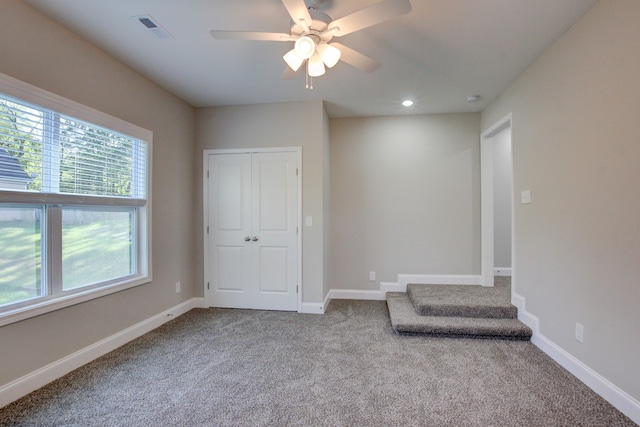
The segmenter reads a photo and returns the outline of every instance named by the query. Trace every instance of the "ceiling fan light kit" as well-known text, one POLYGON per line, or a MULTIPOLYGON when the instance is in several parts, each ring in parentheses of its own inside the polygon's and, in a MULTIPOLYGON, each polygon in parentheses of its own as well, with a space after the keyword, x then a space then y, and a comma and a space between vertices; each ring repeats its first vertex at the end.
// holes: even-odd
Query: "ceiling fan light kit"
POLYGON ((304 62, 304 59, 300 58, 300 56, 296 53, 295 49, 292 49, 283 56, 283 58, 289 67, 296 73, 304 62))
POLYGON ((307 36, 303 36, 299 38, 295 41, 294 49, 295 53, 302 59, 309 59, 314 53, 316 49, 316 45, 311 37, 307 36))
MULTIPOLYGON (((384 0, 339 19, 333 20, 327 15, 317 10, 318 5, 322 0, 312 1, 309 7, 304 0, 281 0, 292 20, 290 34, 240 31, 223 31, 213 30, 209 33, 217 39, 272 41, 295 41, 294 48, 287 52, 283 58, 287 65, 293 72, 283 72, 283 78, 293 78, 298 71, 306 61, 307 77, 317 77, 325 74, 325 67, 332 68, 341 60, 354 67, 366 72, 371 72, 378 68, 380 64, 376 61, 356 51, 338 43, 328 44, 335 37, 340 37, 408 13, 412 10, 410 0, 384 0)), ((308 83, 307 87, 312 88, 308 83)))
POLYGON ((329 44, 321 44, 317 49, 318 52, 322 59, 322 60, 327 67, 331 68, 337 64, 340 59, 341 55, 341 51, 337 48, 329 44))
POLYGON ((317 54, 316 54, 310 58, 308 64, 308 75, 311 77, 317 77, 321 76, 325 74, 325 67, 321 57, 317 54))

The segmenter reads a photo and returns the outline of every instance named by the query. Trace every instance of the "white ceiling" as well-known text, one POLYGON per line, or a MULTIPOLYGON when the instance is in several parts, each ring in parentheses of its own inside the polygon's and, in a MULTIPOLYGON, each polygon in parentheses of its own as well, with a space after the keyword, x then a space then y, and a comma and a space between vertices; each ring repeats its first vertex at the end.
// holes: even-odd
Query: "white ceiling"
MULTIPOLYGON (((343 117, 412 114, 424 114, 480 111, 549 46, 586 12, 598 0, 412 0, 412 13, 340 38, 339 42, 370 56, 383 64, 375 73, 367 74, 341 62, 321 77, 314 79, 314 90, 305 90, 304 73, 299 73, 295 80, 281 80, 280 76, 285 67, 282 57, 292 46, 292 42, 274 42, 215 40, 208 34, 211 29, 289 32, 291 19, 280 0, 23 0, 189 103, 195 107, 315 100, 325 100, 330 117, 343 117), (167 40, 157 39, 131 16, 151 14, 174 38, 167 40), (400 101, 412 98, 416 103, 410 108, 400 107, 400 101), (465 102, 469 95, 480 95, 480 101, 472 104, 465 102)), ((327 14, 336 19, 373 4, 379 0, 324 0, 327 14)))

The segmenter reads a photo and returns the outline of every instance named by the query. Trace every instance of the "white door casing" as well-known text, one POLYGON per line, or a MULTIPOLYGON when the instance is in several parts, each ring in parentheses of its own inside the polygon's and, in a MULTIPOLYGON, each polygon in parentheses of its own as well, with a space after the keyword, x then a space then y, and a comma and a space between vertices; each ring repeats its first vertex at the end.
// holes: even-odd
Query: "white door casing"
POLYGON ((205 150, 204 217, 205 225, 205 293, 208 306, 223 307, 299 311, 301 298, 298 292, 300 281, 300 237, 298 233, 300 214, 300 148, 286 149, 242 150, 205 150))

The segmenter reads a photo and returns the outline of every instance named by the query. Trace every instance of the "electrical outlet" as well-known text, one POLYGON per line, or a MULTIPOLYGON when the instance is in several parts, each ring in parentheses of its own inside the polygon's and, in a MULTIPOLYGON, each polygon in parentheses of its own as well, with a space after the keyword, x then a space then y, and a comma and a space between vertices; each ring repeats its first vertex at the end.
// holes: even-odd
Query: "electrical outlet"
POLYGON ((370 271, 369 276, 369 280, 371 281, 375 281, 376 279, 376 272, 374 271, 370 271))
POLYGON ((582 324, 576 323, 575 328, 575 336, 576 340, 580 342, 580 343, 584 343, 584 327, 582 324))
POLYGON ((180 293, 181 291, 181 282, 176 282, 175 285, 176 293, 180 293))

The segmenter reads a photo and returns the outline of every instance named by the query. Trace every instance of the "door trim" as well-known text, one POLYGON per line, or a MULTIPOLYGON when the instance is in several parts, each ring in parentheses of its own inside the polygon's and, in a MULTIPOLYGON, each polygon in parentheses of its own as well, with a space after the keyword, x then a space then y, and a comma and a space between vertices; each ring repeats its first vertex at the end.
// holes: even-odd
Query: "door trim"
POLYGON ((297 312, 301 312, 302 308, 302 295, 303 291, 302 274, 302 229, 301 225, 302 211, 302 147, 275 147, 271 148, 207 149, 203 150, 203 173, 202 177, 203 183, 203 256, 204 277, 203 284, 205 307, 212 307, 211 294, 208 290, 208 284, 207 279, 210 275, 209 267, 207 261, 209 254, 209 242, 207 228, 209 194, 208 189, 208 156, 218 154, 240 154, 284 152, 292 152, 296 153, 297 166, 298 172, 296 177, 298 202, 297 200, 297 212, 296 216, 297 232, 297 312))
POLYGON ((512 282, 515 262, 514 237, 514 207, 515 199, 513 196, 513 155, 512 122, 512 113, 509 113, 481 134, 481 284, 484 286, 494 286, 494 217, 493 170, 493 138, 502 131, 508 130, 510 137, 512 148, 511 152, 512 182, 512 198, 511 215, 512 219, 511 230, 511 248, 512 282))

